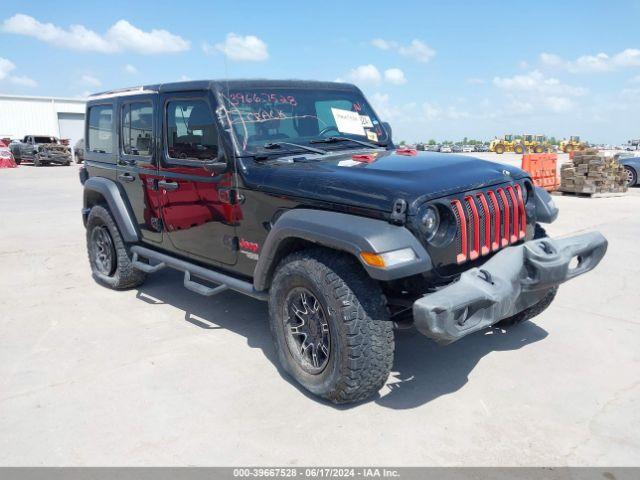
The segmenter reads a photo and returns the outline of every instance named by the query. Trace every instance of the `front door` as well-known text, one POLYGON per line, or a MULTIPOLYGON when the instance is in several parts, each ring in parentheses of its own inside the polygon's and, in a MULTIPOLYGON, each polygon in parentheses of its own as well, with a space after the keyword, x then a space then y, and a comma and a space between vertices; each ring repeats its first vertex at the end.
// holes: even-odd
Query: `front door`
POLYGON ((215 160, 218 154, 219 142, 218 130, 214 119, 211 96, 206 92, 197 93, 165 94, 163 98, 163 156, 160 172, 159 189, 162 193, 162 213, 163 221, 170 243, 170 247, 179 253, 196 260, 230 265, 236 263, 237 255, 235 227, 238 220, 237 209, 232 205, 230 191, 236 181, 231 168, 227 173, 216 175, 204 169, 204 162, 215 160))

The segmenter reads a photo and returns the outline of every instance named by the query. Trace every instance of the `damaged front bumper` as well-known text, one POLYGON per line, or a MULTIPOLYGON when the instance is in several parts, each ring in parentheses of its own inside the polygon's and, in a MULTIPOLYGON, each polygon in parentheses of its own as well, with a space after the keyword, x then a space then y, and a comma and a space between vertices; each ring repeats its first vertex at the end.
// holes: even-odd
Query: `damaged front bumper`
POLYGON ((498 322, 534 305, 543 298, 549 289, 593 269, 603 257, 607 248, 607 239, 597 231, 557 240, 546 238, 531 241, 500 251, 479 268, 473 268, 463 273, 458 281, 435 292, 426 295, 414 302, 413 307, 414 324, 420 332, 440 343, 447 344, 498 322))

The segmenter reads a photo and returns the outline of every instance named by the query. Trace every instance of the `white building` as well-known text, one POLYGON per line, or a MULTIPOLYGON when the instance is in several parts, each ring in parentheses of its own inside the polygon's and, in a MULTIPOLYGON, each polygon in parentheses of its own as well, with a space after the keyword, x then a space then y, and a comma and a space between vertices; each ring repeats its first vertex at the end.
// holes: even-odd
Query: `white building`
POLYGON ((84 136, 84 125, 86 100, 80 99, 27 96, 0 94, 0 138, 22 139, 25 135, 36 135, 53 136, 63 139, 69 139, 72 146, 84 136))

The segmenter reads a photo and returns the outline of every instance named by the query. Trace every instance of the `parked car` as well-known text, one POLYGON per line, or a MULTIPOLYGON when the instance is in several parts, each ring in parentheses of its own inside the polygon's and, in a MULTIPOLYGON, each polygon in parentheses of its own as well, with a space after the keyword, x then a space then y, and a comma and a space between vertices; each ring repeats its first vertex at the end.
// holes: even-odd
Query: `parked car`
POLYGON ((458 153, 462 152, 462 147, 454 144, 455 145, 451 145, 451 151, 454 153, 458 153))
POLYGON ((71 153, 68 146, 62 145, 57 137, 36 135, 28 135, 18 142, 12 142, 9 146, 17 164, 27 161, 33 162, 36 167, 52 163, 56 164, 67 165, 71 165, 71 153))
POLYGON ((638 185, 638 175, 640 172, 640 157, 633 154, 627 153, 621 153, 615 155, 619 162, 624 168, 627 176, 627 184, 630 188, 638 185))
POLYGON ((74 149, 75 159, 76 163, 82 163, 84 160, 84 139, 81 139, 76 142, 74 149))
POLYGON ((488 152, 489 150, 489 146, 484 144, 476 144, 475 149, 476 152, 488 152))
POLYGON ((474 146, 470 145, 464 145, 462 148, 462 152, 466 153, 470 153, 475 151, 474 146))
POLYGON ((79 169, 84 191, 82 208, 90 266, 95 280, 115 290, 139 287, 148 275, 169 267, 184 272, 184 287, 208 298, 230 289, 267 302, 276 355, 283 368, 309 392, 339 404, 371 398, 386 382, 394 360, 394 325, 413 325, 422 333, 445 345, 501 321, 503 325, 524 322, 546 309, 554 299, 558 285, 594 268, 605 254, 608 241, 596 231, 558 240, 547 237, 541 224, 553 222, 559 214, 551 196, 519 168, 463 156, 448 157, 394 147, 389 126, 380 120, 358 87, 342 83, 265 80, 179 82, 103 93, 87 102, 85 164, 79 169))
POLYGON ((443 153, 452 153, 453 150, 451 145, 442 145, 439 151, 443 153))

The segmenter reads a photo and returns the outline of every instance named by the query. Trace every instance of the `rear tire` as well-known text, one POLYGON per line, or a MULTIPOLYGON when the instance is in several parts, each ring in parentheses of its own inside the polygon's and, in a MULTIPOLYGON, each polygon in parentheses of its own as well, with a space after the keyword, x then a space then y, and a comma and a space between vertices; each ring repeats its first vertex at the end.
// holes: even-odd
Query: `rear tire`
POLYGON ((637 183, 637 175, 636 171, 632 168, 624 165, 624 169, 627 176, 627 185, 628 187, 632 187, 636 185, 637 183))
POLYGON ((544 148, 543 147, 538 145, 534 149, 534 153, 535 153, 539 154, 544 152, 544 148))
POLYGON ((145 273, 133 267, 129 250, 122 238, 116 224, 108 210, 100 205, 96 205, 91 210, 88 216, 86 234, 88 255, 93 276, 97 281, 110 288, 119 290, 133 288, 142 284, 146 278, 145 273))
POLYGON ((292 253, 280 263, 271 285, 269 302, 270 326, 281 366, 305 389, 334 403, 356 402, 371 397, 385 384, 393 363, 394 343, 393 328, 382 292, 378 284, 366 275, 361 266, 352 256, 329 250, 315 249, 292 253))
POLYGON ((517 154, 523 154, 525 153, 525 149, 523 145, 519 144, 514 147, 514 152, 517 154))

